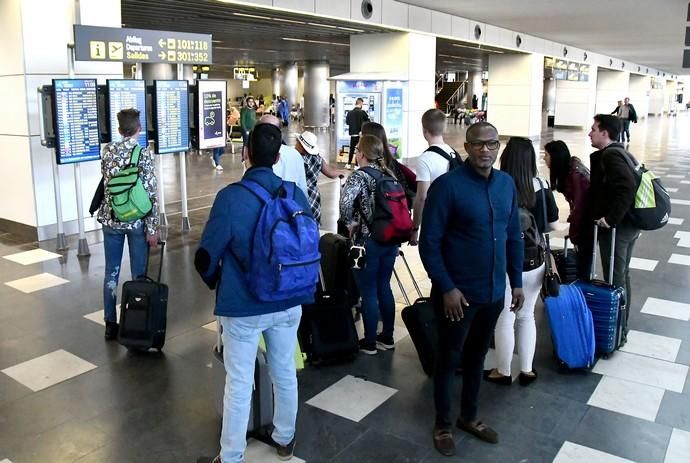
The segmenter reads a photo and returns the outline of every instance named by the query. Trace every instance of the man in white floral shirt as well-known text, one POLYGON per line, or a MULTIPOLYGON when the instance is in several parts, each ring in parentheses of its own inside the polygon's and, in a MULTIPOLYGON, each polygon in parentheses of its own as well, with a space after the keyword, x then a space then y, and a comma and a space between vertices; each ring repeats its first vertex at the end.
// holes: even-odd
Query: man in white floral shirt
MULTIPOLYGON (((105 275, 103 287, 104 307, 104 318, 106 325, 105 340, 117 339, 118 329, 116 314, 116 297, 125 237, 128 243, 132 279, 146 274, 147 246, 156 247, 159 237, 157 229, 158 219, 157 182, 154 166, 153 155, 146 147, 142 147, 138 165, 140 178, 151 200, 153 206, 149 214, 143 218, 125 223, 115 219, 111 206, 111 196, 105 187, 104 198, 99 208, 97 218, 103 227, 105 259, 105 275)), ((105 186, 111 178, 130 163, 133 150, 137 145, 137 138, 141 130, 139 111, 135 109, 123 109, 117 115, 121 140, 109 143, 102 149, 101 170, 105 186)))

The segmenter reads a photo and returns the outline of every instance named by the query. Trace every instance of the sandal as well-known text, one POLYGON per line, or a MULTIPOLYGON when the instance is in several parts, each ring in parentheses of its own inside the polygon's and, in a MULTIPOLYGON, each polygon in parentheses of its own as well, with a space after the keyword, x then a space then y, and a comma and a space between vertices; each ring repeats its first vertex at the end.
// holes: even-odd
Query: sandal
POLYGON ((480 421, 470 422, 466 422, 459 417, 455 425, 460 429, 469 433, 486 442, 494 444, 498 444, 498 435, 496 431, 480 421))

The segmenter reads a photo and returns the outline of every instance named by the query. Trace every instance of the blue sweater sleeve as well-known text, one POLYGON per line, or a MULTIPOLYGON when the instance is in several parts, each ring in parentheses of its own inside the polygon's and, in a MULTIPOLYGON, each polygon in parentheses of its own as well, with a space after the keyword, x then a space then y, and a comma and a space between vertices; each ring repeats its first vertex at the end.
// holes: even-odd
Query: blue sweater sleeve
POLYGON ((230 189, 225 189, 218 193, 216 197, 207 222, 204 229, 198 249, 195 256, 195 266, 201 277, 210 288, 214 288, 220 272, 220 264, 226 248, 230 243, 232 239, 232 225, 229 210, 233 201, 229 198, 230 189))
POLYGON ((434 182, 429 189, 423 212, 419 248, 421 260, 432 282, 442 293, 446 293, 457 287, 448 273, 444 260, 442 245, 449 221, 450 209, 447 205, 452 204, 446 182, 434 182))
POLYGON ((517 198, 517 193, 514 184, 512 185, 512 200, 511 213, 508 226, 506 245, 507 267, 507 272, 512 289, 518 288, 522 288, 522 275, 524 255, 524 245, 522 237, 517 198))

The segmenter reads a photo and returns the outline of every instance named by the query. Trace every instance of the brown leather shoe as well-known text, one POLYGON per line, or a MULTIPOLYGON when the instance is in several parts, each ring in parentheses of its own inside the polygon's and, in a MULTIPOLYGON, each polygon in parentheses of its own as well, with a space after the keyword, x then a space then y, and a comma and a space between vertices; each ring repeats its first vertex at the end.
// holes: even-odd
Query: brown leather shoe
POLYGON ((451 430, 447 429, 442 429, 434 428, 433 433, 434 446, 436 450, 440 453, 445 456, 451 456, 455 455, 456 451, 455 444, 453 440, 453 436, 451 430))
POLYGON ((459 429, 469 433, 486 442, 494 444, 498 444, 498 436, 497 432, 483 422, 479 421, 467 422, 458 417, 456 425, 459 429))

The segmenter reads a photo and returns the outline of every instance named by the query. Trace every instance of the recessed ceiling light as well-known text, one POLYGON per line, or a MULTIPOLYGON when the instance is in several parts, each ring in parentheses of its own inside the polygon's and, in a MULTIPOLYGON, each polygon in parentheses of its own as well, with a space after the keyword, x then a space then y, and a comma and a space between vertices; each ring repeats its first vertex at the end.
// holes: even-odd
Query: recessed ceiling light
POLYGON ((353 28, 341 26, 337 26, 338 28, 338 29, 355 32, 362 33, 364 32, 364 30, 353 28))
POLYGON ((305 39, 295 38, 282 37, 281 39, 285 41, 303 42, 307 43, 322 44, 340 46, 348 47, 351 45, 346 43, 330 42, 326 41, 310 40, 305 39))
POLYGON ((481 48, 481 46, 471 46, 453 43, 452 46, 462 48, 466 48, 478 51, 483 51, 493 53, 503 54, 504 52, 505 51, 494 50, 485 48, 481 48))
POLYGON ((307 24, 310 25, 320 27, 328 28, 333 29, 337 29, 338 27, 334 25, 308 22, 307 24))

